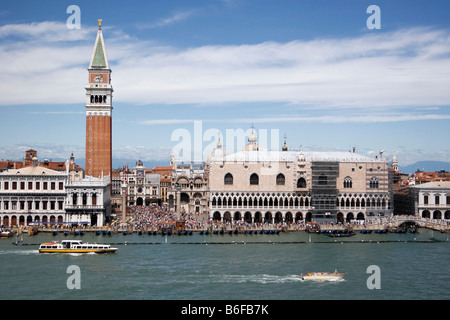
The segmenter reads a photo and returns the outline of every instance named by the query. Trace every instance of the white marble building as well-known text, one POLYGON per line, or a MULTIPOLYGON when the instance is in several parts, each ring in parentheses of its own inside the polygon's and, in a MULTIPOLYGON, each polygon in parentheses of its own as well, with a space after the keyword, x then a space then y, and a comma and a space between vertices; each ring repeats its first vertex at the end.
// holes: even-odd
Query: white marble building
POLYGON ((425 218, 441 220, 450 220, 450 181, 434 181, 413 186, 410 187, 412 203, 414 203, 413 210, 414 210, 413 214, 425 218))
POLYGON ((392 193, 387 160, 369 157, 352 152, 315 152, 299 150, 289 152, 285 144, 281 150, 270 151, 261 149, 258 145, 256 136, 252 133, 248 139, 248 144, 239 152, 227 155, 220 142, 208 157, 207 166, 209 172, 210 218, 218 220, 244 220, 248 222, 289 222, 301 220, 312 221, 327 221, 332 222, 370 219, 379 216, 392 215, 392 193))
POLYGON ((33 223, 48 225, 84 224, 89 225, 103 225, 110 216, 110 187, 109 176, 102 178, 93 178, 88 176, 83 179, 71 179, 72 175, 69 172, 70 163, 66 161, 66 171, 58 171, 39 166, 36 158, 33 158, 32 165, 18 169, 11 169, 0 172, 0 217, 1 225, 5 227, 22 226, 27 226, 33 223))

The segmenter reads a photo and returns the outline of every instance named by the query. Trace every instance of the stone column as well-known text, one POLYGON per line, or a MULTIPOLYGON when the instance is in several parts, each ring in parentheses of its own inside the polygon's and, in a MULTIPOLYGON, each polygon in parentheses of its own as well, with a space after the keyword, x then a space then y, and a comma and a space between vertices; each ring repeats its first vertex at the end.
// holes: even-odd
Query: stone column
POLYGON ((125 223, 126 221, 126 192, 127 186, 126 184, 122 184, 122 223, 125 223))
POLYGON ((177 198, 176 201, 176 207, 177 221, 181 220, 180 219, 181 202, 180 197, 180 190, 178 189, 176 193, 177 198))

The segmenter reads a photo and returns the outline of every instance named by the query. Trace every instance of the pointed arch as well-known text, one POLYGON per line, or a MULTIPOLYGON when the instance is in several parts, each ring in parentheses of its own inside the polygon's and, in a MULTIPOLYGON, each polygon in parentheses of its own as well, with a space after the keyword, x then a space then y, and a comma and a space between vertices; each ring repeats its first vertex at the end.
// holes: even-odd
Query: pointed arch
POLYGON ((297 188, 306 188, 306 182, 305 178, 301 177, 297 180, 297 188))
POLYGON ((276 178, 276 185, 285 185, 285 176, 281 173, 279 173, 276 178))
POLYGON ((253 173, 250 177, 250 185, 259 185, 259 176, 255 173, 253 173))
POLYGON ((224 185, 233 185, 233 175, 231 173, 227 173, 224 177, 224 185))

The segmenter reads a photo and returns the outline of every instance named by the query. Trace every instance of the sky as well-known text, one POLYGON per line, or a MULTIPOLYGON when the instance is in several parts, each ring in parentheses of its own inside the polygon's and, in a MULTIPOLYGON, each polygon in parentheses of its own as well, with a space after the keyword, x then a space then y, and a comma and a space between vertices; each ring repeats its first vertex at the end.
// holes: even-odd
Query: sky
POLYGON ((289 149, 318 151, 335 150, 347 151, 355 147, 358 153, 374 157, 384 150, 383 157, 391 159, 395 154, 401 166, 424 160, 450 161, 450 1, 310 0, 232 0, 98 1, 27 0, 2 2, 0 9, 0 159, 21 160, 29 147, 37 150, 39 159, 66 159, 73 153, 76 160, 85 158, 85 88, 88 78, 88 68, 98 28, 97 19, 101 19, 107 55, 112 72, 113 98, 113 159, 169 160, 171 153, 184 158, 177 150, 188 143, 205 157, 220 138, 228 152, 238 151, 243 140, 254 130, 263 146, 279 150, 285 141, 289 149), (79 19, 74 19, 75 11, 67 9, 72 5, 79 6, 79 19), (375 4, 380 11, 367 10, 375 4))

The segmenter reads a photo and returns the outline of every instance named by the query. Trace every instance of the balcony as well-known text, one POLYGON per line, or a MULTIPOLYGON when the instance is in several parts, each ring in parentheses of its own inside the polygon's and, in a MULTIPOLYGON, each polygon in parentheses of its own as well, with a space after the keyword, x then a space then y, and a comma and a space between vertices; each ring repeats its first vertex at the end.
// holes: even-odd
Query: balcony
POLYGON ((104 209, 103 205, 65 205, 65 209, 68 210, 93 210, 104 209))

